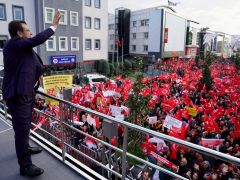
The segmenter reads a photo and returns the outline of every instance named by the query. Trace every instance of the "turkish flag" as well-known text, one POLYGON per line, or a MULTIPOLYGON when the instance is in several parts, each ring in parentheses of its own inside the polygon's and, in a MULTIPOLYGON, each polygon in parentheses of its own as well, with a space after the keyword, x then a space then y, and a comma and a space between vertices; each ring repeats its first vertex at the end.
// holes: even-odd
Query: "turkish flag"
POLYGON ((117 43, 119 47, 122 47, 122 42, 119 38, 117 42, 117 43))

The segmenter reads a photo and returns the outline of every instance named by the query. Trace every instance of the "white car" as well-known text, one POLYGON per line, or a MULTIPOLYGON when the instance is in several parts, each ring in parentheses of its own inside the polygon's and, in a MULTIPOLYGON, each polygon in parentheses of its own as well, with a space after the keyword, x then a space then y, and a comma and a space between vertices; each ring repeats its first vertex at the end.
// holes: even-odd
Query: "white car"
POLYGON ((94 84, 103 83, 104 83, 110 80, 113 84, 114 83, 116 82, 113 80, 111 80, 105 76, 100 74, 88 74, 84 75, 84 76, 87 80, 91 88, 92 87, 93 87, 94 84))

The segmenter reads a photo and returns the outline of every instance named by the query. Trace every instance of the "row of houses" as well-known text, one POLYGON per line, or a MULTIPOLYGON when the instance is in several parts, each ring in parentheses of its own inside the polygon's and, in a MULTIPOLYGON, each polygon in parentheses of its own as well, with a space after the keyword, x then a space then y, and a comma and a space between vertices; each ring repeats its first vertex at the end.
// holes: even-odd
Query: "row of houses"
POLYGON ((29 0, 0 0, 0 24, 1 28, 0 35, 0 64, 3 64, 2 50, 4 42, 10 38, 8 34, 8 23, 13 20, 25 20, 34 34, 40 32, 51 25, 55 11, 60 11, 62 15, 59 27, 55 34, 43 45, 35 49, 42 58, 45 65, 50 66, 75 66, 76 63, 84 62, 85 66, 94 66, 94 62, 102 59, 111 61, 116 61, 116 59, 131 55, 138 55, 150 57, 154 60, 161 58, 177 57, 188 58, 194 57, 199 53, 203 53, 207 50, 211 51, 219 56, 223 55, 227 57, 232 54, 232 36, 221 32, 214 32, 206 28, 204 29, 196 22, 190 20, 175 13, 174 10, 168 7, 156 7, 134 11, 124 8, 117 8, 114 14, 108 14, 108 0, 67 0, 29 0))

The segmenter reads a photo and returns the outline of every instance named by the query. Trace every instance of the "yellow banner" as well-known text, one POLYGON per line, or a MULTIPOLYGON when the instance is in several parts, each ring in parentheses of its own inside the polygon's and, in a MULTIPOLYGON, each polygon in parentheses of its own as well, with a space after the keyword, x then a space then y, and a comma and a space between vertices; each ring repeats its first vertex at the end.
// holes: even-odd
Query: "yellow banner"
POLYGON ((194 118, 197 114, 197 109, 196 108, 186 107, 187 110, 189 115, 193 116, 194 118))
POLYGON ((60 91, 61 91, 66 88, 72 88, 72 82, 73 78, 72 75, 54 75, 52 76, 47 76, 43 77, 43 85, 45 93, 50 94, 56 96, 56 94, 60 91))

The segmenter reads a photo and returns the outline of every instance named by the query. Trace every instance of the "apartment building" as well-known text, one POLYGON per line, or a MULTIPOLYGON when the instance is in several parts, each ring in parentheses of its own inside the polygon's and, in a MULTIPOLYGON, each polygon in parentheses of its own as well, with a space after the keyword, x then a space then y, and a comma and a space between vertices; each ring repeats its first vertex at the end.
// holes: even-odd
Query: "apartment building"
POLYGON ((76 63, 84 62, 86 64, 91 64, 93 65, 96 60, 107 59, 107 55, 108 51, 107 47, 108 21, 108 0, 30 0, 22 0, 21 3, 17 0, 0 0, 0 24, 5 30, 1 31, 0 38, 4 40, 10 37, 5 36, 8 34, 7 30, 8 22, 13 20, 14 13, 27 21, 34 34, 38 33, 51 26, 55 12, 60 11, 62 15, 59 26, 55 34, 45 43, 36 49, 43 61, 44 65, 49 66, 65 66, 74 67, 76 63), (20 14, 20 10, 22 10, 22 15, 20 14))
POLYGON ((82 6, 82 20, 83 18, 82 27, 83 25, 82 32, 83 56, 82 60, 86 61, 90 61, 103 59, 107 59, 108 47, 108 41, 107 43, 108 35, 108 0, 83 0, 84 4, 82 6))
POLYGON ((0 65, 3 65, 3 55, 2 51, 4 43, 5 42, 10 38, 8 31, 8 23, 13 20, 25 20, 33 33, 34 34, 36 33, 35 14, 35 4, 33 0, 20 0, 22 1, 16 0, 0 0, 0 28, 1 26, 0 35, 0 65))
MULTIPOLYGON (((125 30, 128 29, 128 32, 125 31, 125 32, 120 39, 124 38, 123 39, 128 41, 128 43, 127 44, 123 43, 124 52, 127 52, 126 48, 127 49, 128 49, 129 54, 147 55, 148 53, 149 37, 149 27, 150 15, 151 9, 145 9, 131 12, 130 10, 122 8, 120 8, 120 9, 116 11, 117 16, 113 14, 109 14, 108 19, 109 22, 108 27, 109 31, 108 38, 109 43, 108 48, 109 53, 117 52, 117 48, 119 52, 120 55, 122 50, 120 49, 123 47, 117 47, 116 45, 114 50, 114 41, 117 44, 119 36, 119 30, 116 31, 116 28, 121 30, 121 27, 118 27, 121 22, 124 21, 123 27, 125 30), (119 16, 118 12, 122 12, 125 15, 121 16, 119 16), (126 16, 127 13, 128 16, 126 16)), ((118 45, 120 45, 119 42, 118 45)))
POLYGON ((123 17, 119 16, 119 11, 126 11, 126 9, 122 8, 120 10, 116 10, 115 14, 110 14, 109 17, 109 36, 108 34, 109 44, 108 49, 110 57, 113 57, 112 54, 118 52, 119 55, 122 48, 124 52, 128 52, 124 49, 128 49, 130 55, 139 55, 147 57, 152 60, 159 58, 182 57, 186 57, 185 53, 187 48, 189 58, 196 54, 198 46, 197 45, 197 35, 198 29, 193 25, 197 24, 189 20, 189 24, 186 18, 180 16, 167 7, 154 7, 130 12, 129 16, 124 15, 123 17), (126 31, 126 26, 130 27, 127 34, 125 31, 123 38, 125 39, 129 39, 129 43, 122 46, 118 42, 123 39, 119 34, 121 27, 120 25, 123 20, 123 27, 126 31), (119 45, 114 49, 114 43, 119 45))
POLYGON ((66 3, 66 0, 35 0, 36 18, 36 29, 38 33, 51 26, 55 12, 59 10, 62 15, 58 28, 56 32, 45 44, 38 47, 38 52, 42 59, 45 65, 58 66, 68 66, 75 65, 75 63, 80 61, 82 58, 83 51, 80 44, 82 36, 81 37, 82 31, 82 10, 81 12, 82 1, 70 0, 66 3))

